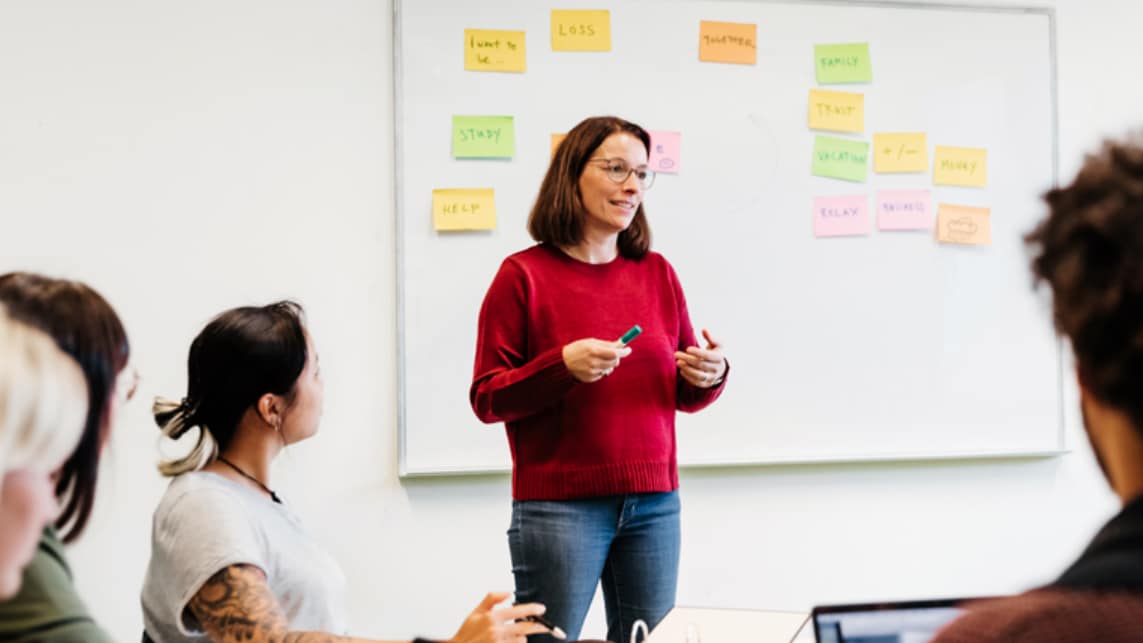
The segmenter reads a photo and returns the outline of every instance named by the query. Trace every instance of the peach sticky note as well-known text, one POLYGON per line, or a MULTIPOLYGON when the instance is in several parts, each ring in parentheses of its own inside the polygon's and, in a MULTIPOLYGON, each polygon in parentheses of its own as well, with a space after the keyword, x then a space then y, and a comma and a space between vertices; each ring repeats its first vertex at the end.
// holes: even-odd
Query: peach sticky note
POLYGON ((925 172, 928 168, 928 159, 926 143, 926 135, 922 133, 874 133, 873 138, 873 155, 874 171, 878 173, 910 173, 925 172))
POLYGON ((868 208, 868 199, 865 194, 844 196, 815 197, 813 203, 813 221, 814 233, 816 237, 839 236, 866 235, 870 233, 872 228, 868 208))
POLYGON ((984 208, 945 204, 938 205, 937 228, 937 240, 946 243, 977 245, 991 245, 990 208, 984 208))
POLYGON ((525 31, 517 31, 464 29, 464 69, 470 71, 511 72, 524 72, 526 68, 525 43, 525 31))
POLYGON ((496 225, 496 211, 493 188, 481 188, 479 189, 434 189, 432 195, 432 208, 434 228, 439 231, 474 230, 494 230, 496 225))
POLYGON ((648 165, 654 172, 676 174, 681 171, 681 133, 674 131, 650 131, 651 141, 651 151, 648 165))
POLYGON ((876 193, 876 211, 879 230, 928 230, 932 228, 933 222, 931 207, 931 194, 929 190, 883 190, 876 193))
POLYGON ((985 148, 975 148, 940 146, 935 146, 933 169, 933 183, 939 185, 981 187, 987 185, 987 153, 985 148))
POLYGON ((757 44, 756 37, 757 26, 753 24, 701 21, 699 43, 699 60, 705 62, 744 64, 752 65, 756 63, 757 44))
POLYGON ((810 129, 846 132, 861 132, 864 128, 864 115, 863 111, 864 94, 856 93, 811 89, 809 93, 808 116, 810 129))
POLYGON ((566 138, 567 134, 565 133, 552 133, 550 136, 551 156, 555 157, 554 156, 561 142, 566 138))
POLYGON ((553 51, 611 51, 610 13, 608 10, 553 10, 551 12, 551 42, 553 51))

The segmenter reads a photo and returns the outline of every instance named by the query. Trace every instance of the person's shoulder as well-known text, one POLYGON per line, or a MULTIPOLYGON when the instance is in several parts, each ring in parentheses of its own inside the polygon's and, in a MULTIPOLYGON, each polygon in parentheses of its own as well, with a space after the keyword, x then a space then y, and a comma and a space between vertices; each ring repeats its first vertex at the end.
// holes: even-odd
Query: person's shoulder
POLYGON ((240 493, 235 489, 233 483, 218 475, 202 471, 196 471, 178 475, 169 484, 155 512, 156 522, 182 518, 184 516, 192 517, 204 511, 215 513, 230 509, 241 511, 244 503, 240 493))
POLYGON ((1122 643, 1139 640, 1138 625, 1143 619, 1143 594, 1044 589, 1006 598, 983 601, 968 606, 966 613, 940 632, 932 643, 1041 643, 1076 643, 1099 640, 1103 643, 1122 643))

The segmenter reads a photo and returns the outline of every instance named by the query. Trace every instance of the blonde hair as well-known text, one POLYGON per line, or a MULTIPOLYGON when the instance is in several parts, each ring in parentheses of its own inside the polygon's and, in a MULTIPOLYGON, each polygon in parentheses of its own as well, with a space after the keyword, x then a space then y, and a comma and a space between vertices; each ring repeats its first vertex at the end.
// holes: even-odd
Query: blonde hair
POLYGON ((82 434, 88 406, 86 381, 77 362, 61 350, 46 333, 13 319, 0 306, 0 474, 9 470, 26 469, 48 472, 56 470, 74 450, 82 434))

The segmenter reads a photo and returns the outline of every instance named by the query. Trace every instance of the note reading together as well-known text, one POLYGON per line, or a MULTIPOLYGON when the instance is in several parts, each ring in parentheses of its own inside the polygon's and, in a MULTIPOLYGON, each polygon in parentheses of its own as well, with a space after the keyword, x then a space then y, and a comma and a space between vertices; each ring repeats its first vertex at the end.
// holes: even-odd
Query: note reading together
POLYGON ((494 230, 496 225, 496 212, 493 188, 486 189, 433 189, 432 208, 434 228, 439 231, 478 230, 494 230))
POLYGON ((751 65, 756 64, 756 25, 752 24, 700 21, 699 56, 700 61, 751 65))
POLYGON ((940 204, 938 208, 937 229, 937 237, 939 241, 946 243, 977 245, 991 245, 990 209, 958 205, 940 204))
POLYGON ((454 115, 452 121, 452 146, 453 156, 457 158, 511 158, 514 154, 514 120, 512 116, 466 116, 454 115))
POLYGON ((863 110, 864 94, 811 89, 809 93, 808 110, 808 122, 811 129, 847 132, 861 132, 864 128, 864 115, 863 110))
POLYGON ((928 230, 932 228, 931 197, 929 190, 887 190, 876 192, 876 207, 878 227, 881 230, 928 230))
POLYGON ((857 182, 865 182, 867 174, 868 142, 818 135, 815 139, 812 162, 812 174, 816 176, 835 178, 857 182))
POLYGON ((651 151, 648 164, 654 172, 676 174, 681 171, 681 133, 674 131, 650 131, 651 141, 651 151))
POLYGON ((816 76, 818 84, 853 83, 867 83, 872 81, 872 70, 868 43, 851 43, 847 44, 836 44, 814 45, 816 76))
POLYGON ((525 31, 516 31, 464 29, 464 55, 465 71, 522 72, 526 71, 525 40, 525 31))
POLYGON ((928 168, 928 159, 926 143, 926 135, 922 133, 874 133, 873 138, 873 159, 874 171, 878 173, 904 173, 925 172, 928 168))
POLYGON ((871 223, 868 210, 868 198, 864 195, 850 195, 848 196, 816 197, 813 202, 813 217, 814 233, 816 237, 863 235, 869 234, 871 230, 871 223))
POLYGON ((553 51, 611 51, 610 14, 608 10, 551 10, 551 38, 553 51))
POLYGON ((981 187, 987 185, 987 151, 982 148, 975 148, 936 146, 934 154, 933 173, 934 184, 956 186, 981 187))

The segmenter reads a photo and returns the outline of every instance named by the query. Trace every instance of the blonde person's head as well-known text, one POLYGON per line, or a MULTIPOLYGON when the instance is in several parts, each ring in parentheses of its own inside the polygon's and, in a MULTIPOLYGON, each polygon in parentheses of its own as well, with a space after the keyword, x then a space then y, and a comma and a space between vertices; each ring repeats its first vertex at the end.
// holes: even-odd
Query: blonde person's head
POLYGON ((58 513, 51 476, 63 463, 79 441, 87 411, 87 392, 85 380, 77 363, 62 351, 46 333, 11 319, 0 306, 0 600, 10 597, 19 589, 22 569, 34 554, 39 533, 58 513))

